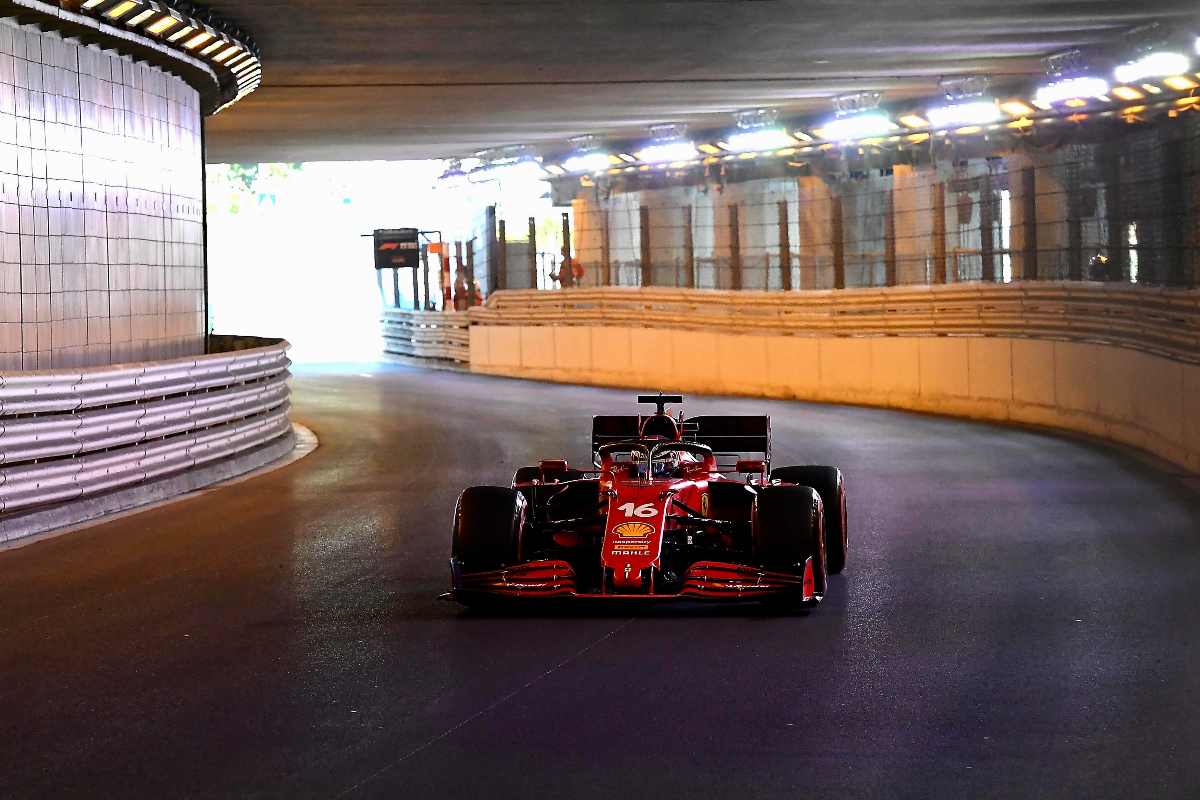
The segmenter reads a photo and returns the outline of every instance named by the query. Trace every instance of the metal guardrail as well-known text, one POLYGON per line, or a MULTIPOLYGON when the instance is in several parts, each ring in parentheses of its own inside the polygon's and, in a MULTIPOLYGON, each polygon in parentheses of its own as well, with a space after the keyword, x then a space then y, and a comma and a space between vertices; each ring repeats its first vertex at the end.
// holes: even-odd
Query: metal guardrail
POLYGON ((469 342, 468 315, 464 312, 433 312, 386 310, 382 319, 385 352, 405 356, 453 361, 463 363, 469 362, 469 342))
POLYGON ((798 292, 772 292, 610 287, 553 291, 502 291, 494 293, 484 306, 466 312, 472 325, 621 325, 828 336, 927 335, 993 335, 1097 342, 1140 350, 1191 363, 1200 363, 1200 291, 1086 282, 1023 282, 1006 284, 972 284, 798 292))
POLYGON ((287 343, 280 341, 262 347, 155 363, 135 364, 84 370, 0 374, 0 514, 70 500, 136 484, 236 455, 286 435, 290 431, 287 343))

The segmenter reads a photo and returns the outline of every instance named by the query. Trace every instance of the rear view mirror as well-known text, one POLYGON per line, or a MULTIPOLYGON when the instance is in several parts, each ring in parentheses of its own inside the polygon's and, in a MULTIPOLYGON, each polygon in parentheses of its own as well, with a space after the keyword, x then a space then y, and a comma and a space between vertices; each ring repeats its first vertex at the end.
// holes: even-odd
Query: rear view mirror
POLYGON ((746 474, 762 474, 765 470, 765 462, 762 460, 739 459, 736 463, 736 472, 746 474))

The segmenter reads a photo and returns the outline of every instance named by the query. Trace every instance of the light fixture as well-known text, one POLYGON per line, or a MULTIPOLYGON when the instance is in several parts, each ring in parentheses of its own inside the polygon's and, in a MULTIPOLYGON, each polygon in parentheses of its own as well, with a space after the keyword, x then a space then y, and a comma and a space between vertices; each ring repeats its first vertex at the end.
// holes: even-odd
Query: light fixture
POLYGON ((152 8, 147 8, 138 13, 126 21, 126 25, 133 27, 137 26, 154 16, 157 12, 152 8))
POLYGON ((1148 93, 1156 95, 1161 93, 1162 89, 1155 84, 1147 83, 1141 84, 1142 88, 1148 92, 1148 93))
POLYGON ((168 42, 174 43, 185 37, 191 35, 197 29, 190 25, 186 25, 173 33, 168 38, 168 42))
POLYGON ((146 32, 153 35, 160 35, 179 24, 182 21, 167 13, 159 19, 145 27, 146 32))
POLYGON ((1111 88, 1111 94, 1121 100, 1130 101, 1142 99, 1145 95, 1133 87, 1125 86, 1119 86, 1111 88))
POLYGON ((689 160, 696 157, 698 150, 692 141, 668 141, 655 143, 643 148, 636 153, 638 159, 646 163, 676 162, 689 160))
POLYGON ((1163 84, 1178 92, 1190 91, 1200 86, 1196 81, 1184 75, 1173 75, 1163 79, 1163 84))
MULTIPOLYGON (((534 181, 544 179, 547 174, 537 157, 530 154, 526 147, 513 147, 494 151, 489 151, 481 156, 481 165, 468 173, 468 180, 475 183, 480 182, 534 181)), ((600 170, 607 169, 607 165, 600 170)))
POLYGON ((648 164, 668 163, 673 167, 677 163, 690 161, 698 155, 698 151, 693 141, 685 138, 687 131, 687 125, 682 123, 667 123, 649 127, 652 142, 636 152, 638 159, 648 164))
POLYGON ((844 142, 881 136, 889 134, 898 127, 884 113, 874 111, 855 114, 833 119, 824 125, 819 131, 823 138, 830 141, 844 142))
POLYGON ((796 141, 789 133, 781 128, 763 128, 763 129, 743 131, 732 135, 727 140, 726 149, 735 153, 742 153, 761 150, 773 150, 794 145, 796 141))
POLYGON ((734 116, 739 131, 729 136, 720 146, 726 150, 736 153, 744 153, 761 150, 774 150, 794 145, 796 141, 785 129, 776 126, 778 111, 772 108, 761 108, 737 112, 734 116))
POLYGON ((208 56, 220 49, 224 49, 228 43, 222 39, 218 39, 213 42, 199 51, 199 56, 208 56))
POLYGON ((1049 106, 1072 99, 1081 99, 1105 95, 1109 90, 1109 85, 1107 81, 1101 78, 1092 76, 1080 76, 1057 80, 1043 86, 1038 89, 1035 95, 1035 104, 1049 106))
POLYGON ((610 165, 609 156, 605 153, 598 151, 578 154, 563 161, 563 166, 572 173, 597 173, 608 169, 610 165))
POLYGON ((929 127, 929 121, 922 117, 916 114, 906 114, 899 117, 899 122, 910 129, 917 129, 929 127))
POLYGON ((703 143, 698 145, 698 149, 703 153, 710 155, 719 155, 722 151, 720 147, 710 143, 703 143))
POLYGON ((944 128, 956 126, 983 125, 994 122, 1000 118, 1001 114, 995 100, 991 99, 975 99, 927 109, 927 115, 933 128, 944 128))
POLYGON ((1116 67, 1113 75, 1119 83, 1132 83, 1154 78, 1160 78, 1178 75, 1188 71, 1190 67, 1190 59, 1185 54, 1166 51, 1157 51, 1146 54, 1135 60, 1116 67))
POLYGON ((213 34, 207 31, 199 31, 196 35, 189 39, 181 45, 184 49, 191 50, 203 44, 213 38, 213 34))
POLYGON ((93 9, 107 1, 108 0, 85 0, 81 7, 84 10, 89 10, 93 9))
POLYGON ((1001 110, 1007 114, 1014 117, 1024 117, 1035 113, 1035 109, 1020 101, 1014 100, 1004 102, 1000 106, 1001 110))
POLYGON ((123 0, 104 12, 104 16, 114 20, 119 19, 130 11, 140 6, 140 3, 135 0, 123 0))
POLYGON ((874 91, 865 91, 834 97, 833 102, 838 116, 813 131, 821 138, 829 141, 846 142, 861 139, 867 139, 888 135, 898 127, 884 113, 878 110, 881 94, 874 91))
POLYGON ((233 55, 241 51, 240 45, 232 45, 231 46, 212 56, 212 60, 216 63, 223 64, 227 62, 233 55))
POLYGON ((563 176, 568 171, 559 165, 555 165, 545 165, 545 170, 555 176, 563 176))
POLYGON ((638 161, 637 157, 633 155, 626 153, 619 153, 617 157, 623 162, 628 163, 634 163, 638 161))
POLYGON ((790 133, 794 138, 802 142, 810 142, 814 141, 814 137, 802 130, 794 130, 790 133))

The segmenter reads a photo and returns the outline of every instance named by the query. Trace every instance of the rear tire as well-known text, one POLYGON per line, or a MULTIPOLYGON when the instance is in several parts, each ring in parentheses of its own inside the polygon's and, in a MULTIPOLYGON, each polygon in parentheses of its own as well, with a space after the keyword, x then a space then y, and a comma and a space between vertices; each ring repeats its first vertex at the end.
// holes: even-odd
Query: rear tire
POLYGON ((846 565, 848 547, 847 504, 843 476, 839 468, 831 466, 789 466, 772 470, 771 479, 814 488, 821 497, 824 507, 824 524, 826 540, 826 560, 829 574, 840 574, 846 565))
POLYGON ((475 486, 462 491, 456 507, 453 524, 452 557, 466 572, 480 572, 492 570, 517 562, 520 557, 521 541, 526 518, 527 501, 519 491, 507 487, 475 486))
POLYGON ((827 576, 822 507, 822 501, 816 490, 805 486, 768 486, 759 490, 755 499, 752 530, 754 559, 765 568, 788 572, 803 570, 804 563, 811 557, 813 563, 815 590, 821 596, 826 591, 827 576))

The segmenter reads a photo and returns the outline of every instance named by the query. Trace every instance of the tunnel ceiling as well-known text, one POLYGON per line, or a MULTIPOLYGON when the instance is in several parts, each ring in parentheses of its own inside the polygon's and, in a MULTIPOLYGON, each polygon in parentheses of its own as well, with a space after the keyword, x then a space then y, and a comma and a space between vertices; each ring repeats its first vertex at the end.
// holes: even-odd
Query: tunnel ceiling
POLYGON ((250 29, 263 49, 264 86, 236 107, 209 120, 209 160, 215 162, 398 159, 463 155, 488 147, 524 142, 560 147, 567 137, 588 133, 637 136, 650 124, 682 120, 706 128, 731 125, 730 111, 769 105, 794 114, 829 112, 831 95, 862 89, 882 89, 885 101, 936 94, 939 75, 986 71, 998 82, 1041 75, 1041 56, 1068 48, 1118 42, 1125 31, 1151 19, 1188 29, 1195 16, 1195 5, 1177 0, 1151 0, 1139 3, 1097 1, 893 0, 441 0, 259 0, 255 3, 215 0, 206 4, 250 29))

